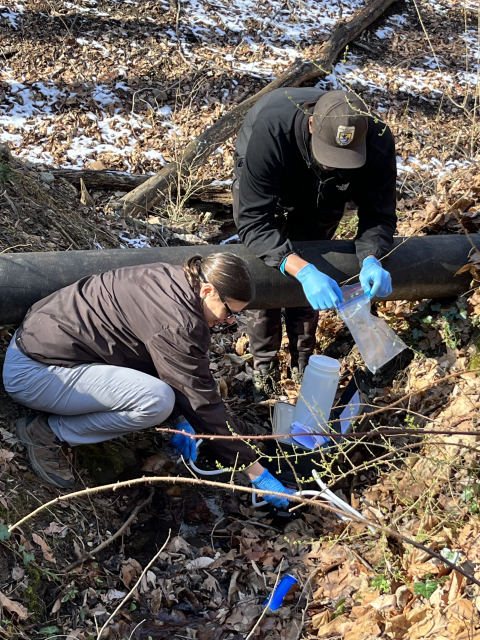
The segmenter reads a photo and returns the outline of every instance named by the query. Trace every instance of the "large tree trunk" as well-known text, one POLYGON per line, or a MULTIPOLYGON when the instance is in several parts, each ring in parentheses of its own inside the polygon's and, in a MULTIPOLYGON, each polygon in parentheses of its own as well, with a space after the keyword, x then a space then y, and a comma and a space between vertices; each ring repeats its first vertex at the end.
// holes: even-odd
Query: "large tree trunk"
POLYGON ((396 0, 374 0, 351 20, 337 28, 323 46, 319 57, 311 61, 297 60, 283 73, 258 93, 235 107, 189 144, 176 162, 171 162, 159 172, 112 205, 117 211, 122 210, 124 214, 133 215, 144 214, 163 199, 175 183, 181 181, 181 176, 187 175, 206 160, 211 153, 229 138, 237 133, 247 112, 260 97, 275 89, 286 86, 294 87, 331 70, 333 63, 348 43, 356 38, 396 0))

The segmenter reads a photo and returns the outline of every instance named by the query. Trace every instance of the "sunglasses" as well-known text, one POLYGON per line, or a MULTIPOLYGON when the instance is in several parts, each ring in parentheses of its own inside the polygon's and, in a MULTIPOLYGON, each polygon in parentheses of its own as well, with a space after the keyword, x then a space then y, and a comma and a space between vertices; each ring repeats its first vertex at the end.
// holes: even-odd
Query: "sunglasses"
POLYGON ((225 301, 219 296, 220 299, 226 310, 228 314, 228 316, 223 320, 225 321, 229 320, 233 318, 236 319, 236 316, 238 312, 233 312, 225 301))

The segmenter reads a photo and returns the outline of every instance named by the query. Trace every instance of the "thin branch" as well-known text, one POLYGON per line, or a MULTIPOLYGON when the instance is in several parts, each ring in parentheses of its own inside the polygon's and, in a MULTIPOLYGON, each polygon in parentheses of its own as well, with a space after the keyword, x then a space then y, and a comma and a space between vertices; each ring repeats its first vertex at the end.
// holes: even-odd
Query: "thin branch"
MULTIPOLYGON (((289 501, 298 502, 321 509, 336 515, 346 515, 343 511, 334 507, 329 504, 323 503, 300 496, 271 491, 260 490, 256 488, 247 487, 212 481, 181 477, 161 476, 156 476, 148 478, 144 477, 86 489, 60 496, 44 504, 8 528, 10 533, 45 509, 55 504, 66 501, 72 498, 108 490, 113 490, 142 483, 163 482, 176 482, 213 487, 246 493, 261 495, 271 495, 283 498, 287 497, 289 501)), ((356 521, 363 525, 370 526, 375 529, 406 544, 411 545, 425 552, 461 574, 469 580, 480 587, 480 581, 459 566, 418 542, 407 537, 392 529, 371 521, 363 517, 348 513, 349 519, 356 521)))
POLYGON ((147 498, 133 510, 129 517, 115 533, 96 547, 80 558, 66 567, 64 572, 68 572, 89 560, 93 559, 95 555, 109 545, 116 539, 121 536, 136 517, 140 511, 152 501, 155 492, 155 488, 152 488, 147 498))
POLYGON ((101 637, 108 624, 125 603, 131 596, 140 583, 143 577, 158 557, 163 551, 169 542, 171 533, 171 529, 170 528, 167 538, 165 542, 160 549, 144 569, 140 575, 138 579, 130 591, 120 603, 114 611, 109 617, 99 632, 97 640, 100 640, 101 637))
MULTIPOLYGON (((253 636, 261 621, 264 617, 268 611, 270 607, 269 606, 265 606, 261 614, 245 640, 250 640, 253 636)), ((280 570, 282 563, 280 563, 278 567, 277 576, 273 589, 269 597, 270 598, 276 590, 280 577, 280 570)))

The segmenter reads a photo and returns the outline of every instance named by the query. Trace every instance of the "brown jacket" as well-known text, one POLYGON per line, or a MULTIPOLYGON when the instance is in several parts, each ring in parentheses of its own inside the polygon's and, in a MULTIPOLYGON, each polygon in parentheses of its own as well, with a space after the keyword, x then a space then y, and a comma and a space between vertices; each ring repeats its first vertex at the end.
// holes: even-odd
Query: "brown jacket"
MULTIPOLYGON (((158 263, 147 265, 122 268, 86 278, 60 290, 32 306, 17 332, 16 345, 25 355, 43 364, 70 367, 80 364, 100 362, 135 369, 158 377, 174 389, 177 397, 186 397, 193 411, 188 417, 198 432, 231 435, 226 422, 235 430, 235 426, 216 390, 217 386, 210 372, 207 353, 210 343, 210 330, 202 311, 200 302, 185 277, 182 267, 158 263)), ((222 461, 228 463, 248 464, 255 460, 255 455, 248 446, 239 441, 211 441, 211 446, 222 461)))

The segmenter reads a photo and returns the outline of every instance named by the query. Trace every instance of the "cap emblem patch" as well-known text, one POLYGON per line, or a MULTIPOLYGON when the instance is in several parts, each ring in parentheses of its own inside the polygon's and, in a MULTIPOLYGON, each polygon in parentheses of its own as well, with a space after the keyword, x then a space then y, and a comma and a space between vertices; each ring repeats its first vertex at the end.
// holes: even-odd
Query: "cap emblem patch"
POLYGON ((346 146, 351 143, 354 137, 355 131, 355 126, 346 126, 340 125, 337 130, 336 141, 338 145, 342 146, 346 146))

